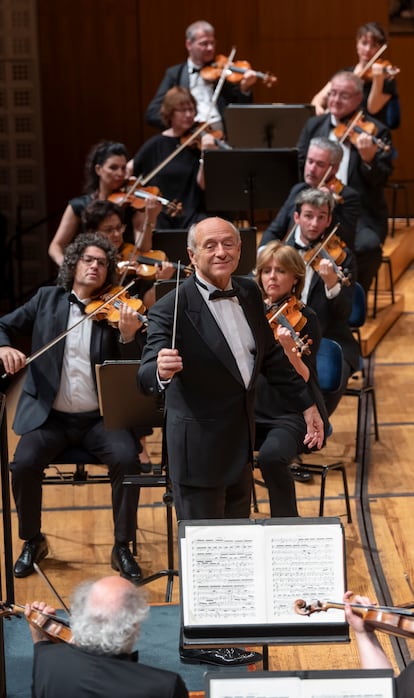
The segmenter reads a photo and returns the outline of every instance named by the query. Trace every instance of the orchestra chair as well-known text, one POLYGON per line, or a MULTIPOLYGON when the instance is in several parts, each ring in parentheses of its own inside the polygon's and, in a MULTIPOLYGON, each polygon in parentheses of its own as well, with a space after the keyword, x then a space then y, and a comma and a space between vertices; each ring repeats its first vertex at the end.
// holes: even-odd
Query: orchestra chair
MULTIPOLYGON (((82 447, 73 446, 64 450, 56 457, 53 460, 45 471, 43 479, 43 485, 71 485, 110 484, 110 479, 107 472, 90 472, 86 469, 86 465, 107 467, 98 458, 82 447), (74 464, 75 469, 71 468, 62 470, 62 466, 69 466, 74 464), (53 471, 51 474, 48 469, 53 471)), ((133 554, 137 556, 136 534, 132 542, 133 546, 133 554)))
MULTIPOLYGON (((340 388, 343 376, 343 355, 341 346, 335 341, 326 338, 322 338, 319 349, 317 353, 317 369, 320 388, 323 393, 336 393, 340 388)), ((344 461, 338 461, 329 464, 305 463, 300 456, 295 464, 299 472, 306 471, 321 477, 321 482, 319 504, 319 516, 323 517, 324 511, 326 480, 329 473, 333 471, 337 471, 341 472, 342 477, 347 519, 348 523, 352 523, 348 484, 344 461)), ((253 484, 252 498, 254 511, 257 512, 257 501, 254 483, 264 485, 264 482, 255 480, 253 484)), ((327 438, 332 434, 332 428, 331 426, 327 438)))
POLYGON ((374 426, 375 441, 379 441, 379 432, 376 399, 374 386, 371 380, 371 355, 367 361, 366 367, 362 353, 361 329, 365 322, 367 312, 366 299, 364 290, 360 284, 355 283, 351 314, 348 320, 348 323, 360 347, 360 364, 357 371, 351 378, 345 391, 344 396, 356 397, 358 401, 357 415, 356 434, 355 461, 359 456, 361 445, 364 449, 364 437, 367 426, 369 407, 369 400, 371 400, 372 413, 374 426), (357 381, 359 385, 351 385, 357 381))

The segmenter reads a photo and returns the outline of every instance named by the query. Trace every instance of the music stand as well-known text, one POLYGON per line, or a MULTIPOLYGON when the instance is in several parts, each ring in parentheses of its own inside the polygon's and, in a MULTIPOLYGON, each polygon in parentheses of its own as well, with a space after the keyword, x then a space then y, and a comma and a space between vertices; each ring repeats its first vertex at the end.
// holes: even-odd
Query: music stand
MULTIPOLYGON (((185 231, 166 231, 154 231, 153 236, 153 245, 154 249, 159 249, 165 252, 170 261, 179 261, 185 265, 189 262, 187 250, 187 235, 185 231)), ((241 254, 238 266, 234 273, 236 275, 248 275, 254 267, 256 262, 256 250, 257 252, 256 237, 257 229, 253 227, 239 229, 241 240, 241 254)), ((156 301, 169 291, 175 288, 176 284, 176 280, 155 281, 155 291, 156 301)))
POLYGON ((152 236, 152 247, 156 250, 162 250, 166 255, 169 261, 176 262, 180 261, 184 266, 188 264, 187 241, 187 229, 178 229, 174 230, 154 230, 152 236))
POLYGON ((153 467, 153 474, 144 475, 138 474, 131 474, 124 477, 123 485, 138 485, 142 487, 165 487, 163 498, 166 509, 167 539, 167 551, 168 567, 144 578, 138 584, 143 585, 167 576, 166 602, 171 602, 174 576, 178 576, 178 570, 174 569, 173 529, 172 512, 173 499, 168 477, 167 464, 167 454, 163 427, 164 423, 164 413, 163 400, 158 396, 148 396, 139 391, 137 384, 137 374, 140 365, 138 361, 106 361, 102 364, 96 366, 96 370, 99 404, 105 427, 109 429, 149 428, 158 427, 162 429, 162 447, 161 462, 158 468, 153 467))
POLYGON ((288 195, 291 189, 299 180, 298 154, 296 149, 279 148, 281 149, 235 149, 227 151, 213 150, 206 151, 204 157, 205 180, 206 186, 205 191, 207 211, 249 211, 251 224, 254 225, 254 211, 260 209, 273 209, 281 207, 288 195))
POLYGON ((226 107, 224 116, 229 144, 234 148, 292 148, 296 146, 301 132, 306 122, 316 112, 311 104, 267 104, 257 105, 251 104, 245 105, 231 104, 226 107))

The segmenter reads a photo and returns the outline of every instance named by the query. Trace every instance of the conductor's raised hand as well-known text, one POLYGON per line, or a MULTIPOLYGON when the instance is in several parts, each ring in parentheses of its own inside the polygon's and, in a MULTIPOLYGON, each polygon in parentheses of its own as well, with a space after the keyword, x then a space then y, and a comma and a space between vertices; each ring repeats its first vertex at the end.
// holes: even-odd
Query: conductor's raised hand
POLYGON ((157 359, 157 367, 160 380, 165 381, 170 380, 178 372, 182 371, 183 367, 182 357, 179 354, 177 349, 170 349, 166 348, 159 351, 157 359))

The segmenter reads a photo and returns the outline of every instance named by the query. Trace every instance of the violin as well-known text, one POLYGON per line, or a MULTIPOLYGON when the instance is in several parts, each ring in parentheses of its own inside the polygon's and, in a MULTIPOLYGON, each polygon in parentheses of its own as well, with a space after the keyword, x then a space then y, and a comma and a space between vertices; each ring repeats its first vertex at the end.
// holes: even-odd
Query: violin
MULTIPOLYGON (((382 65, 382 71, 384 74, 386 79, 393 79, 399 72, 400 74, 400 69, 396 66, 392 65, 390 61, 386 60, 378 60, 374 63, 382 65)), ((358 75, 364 80, 372 81, 373 77, 373 71, 372 66, 367 69, 365 69, 358 75)))
POLYGON ((318 273, 321 259, 326 259, 331 262, 340 283, 346 286, 350 286, 350 277, 338 265, 342 264, 346 257, 346 253, 345 249, 346 245, 335 233, 339 226, 339 223, 322 242, 314 248, 312 248, 305 253, 304 257, 305 265, 311 265, 318 273))
POLYGON ((141 210, 145 208, 146 203, 150 198, 154 198, 165 207, 166 213, 173 218, 178 215, 182 214, 183 207, 181 203, 175 200, 171 201, 162 196, 158 187, 154 186, 139 186, 139 180, 134 177, 130 177, 126 182, 122 190, 114 192, 106 198, 119 206, 130 206, 137 210, 141 210))
POLYGON ((126 288, 122 287, 114 287, 110 288, 105 292, 100 295, 98 299, 91 301, 85 308, 85 314, 89 315, 93 314, 93 318, 99 321, 106 320, 113 325, 118 323, 120 319, 120 308, 122 304, 126 304, 136 312, 141 322, 146 326, 148 325, 147 318, 142 314, 146 309, 142 301, 136 298, 131 298, 126 288))
POLYGON ((345 185, 341 180, 335 177, 323 186, 327 187, 332 194, 336 203, 339 204, 344 204, 344 199, 341 195, 345 185))
POLYGON ((7 602, 0 602, 0 616, 4 616, 5 618, 9 619, 14 615, 19 617, 23 615, 32 626, 44 633, 47 638, 54 642, 65 642, 71 644, 74 642, 69 623, 65 620, 54 615, 46 613, 36 609, 32 609, 27 617, 25 614, 25 606, 18 604, 11 604, 7 602))
MULTIPOLYGON (((227 57, 223 55, 217 55, 215 59, 212 63, 201 68, 200 73, 201 77, 208 82, 215 82, 220 79, 223 69, 227 68, 225 77, 227 81, 236 84, 240 82, 247 71, 252 70, 251 64, 247 61, 243 60, 228 63, 227 57)), ((257 77, 268 87, 274 86, 278 78, 269 72, 265 73, 253 69, 257 77)))
POLYGON ((300 355, 304 354, 307 355, 311 354, 310 347, 312 341, 306 334, 302 339, 299 335, 299 333, 307 323, 307 319, 301 311, 302 304, 296 297, 292 296, 281 304, 272 304, 266 316, 270 326, 273 330, 275 341, 279 341, 277 333, 277 329, 279 325, 288 329, 295 344, 295 350, 300 355))
POLYGON ((334 129, 334 133, 340 143, 342 143, 348 140, 356 147, 359 134, 365 133, 371 136, 372 142, 376 144, 380 150, 387 152, 391 150, 391 146, 380 139, 376 137, 377 129, 376 125, 372 122, 364 120, 363 112, 361 110, 357 116, 347 123, 339 122, 334 129))
MULTIPOLYGON (((369 629, 381 631, 393 635, 401 637, 414 637, 414 612, 406 608, 369 605, 365 606, 351 603, 350 606, 354 612, 362 618, 369 629)), ((297 599, 294 604, 294 609, 297 614, 301 615, 308 616, 315 612, 326 611, 330 609, 345 609, 347 604, 343 603, 314 601, 308 605, 304 599, 297 599)))

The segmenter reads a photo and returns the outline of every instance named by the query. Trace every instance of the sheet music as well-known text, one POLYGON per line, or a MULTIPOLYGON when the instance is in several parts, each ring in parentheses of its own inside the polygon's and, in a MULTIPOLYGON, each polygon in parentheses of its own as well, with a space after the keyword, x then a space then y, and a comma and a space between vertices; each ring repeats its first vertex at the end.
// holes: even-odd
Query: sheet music
POLYGON ((344 611, 332 608, 328 613, 318 613, 306 618, 295 613, 293 607, 295 599, 302 598, 309 602, 316 599, 342 601, 344 590, 343 533, 338 525, 328 524, 322 526, 302 525, 265 526, 265 557, 271 564, 271 588, 268 592, 269 603, 267 618, 269 622, 286 622, 300 624, 305 622, 314 623, 335 623, 344 621, 344 611))
POLYGON ((294 610, 295 599, 302 598, 309 602, 317 599, 342 600, 344 591, 343 536, 342 528, 337 524, 315 525, 262 525, 253 523, 244 525, 187 525, 181 541, 181 565, 182 601, 184 626, 200 625, 204 626, 241 625, 271 623, 314 624, 344 622, 343 610, 335 610, 306 617, 296 614, 294 610))
POLYGON ((293 676, 276 677, 270 675, 266 677, 231 678, 208 678, 208 698, 393 698, 393 679, 389 677, 377 677, 370 675, 365 678, 361 676, 349 678, 344 670, 341 677, 334 678, 303 679, 293 676))

